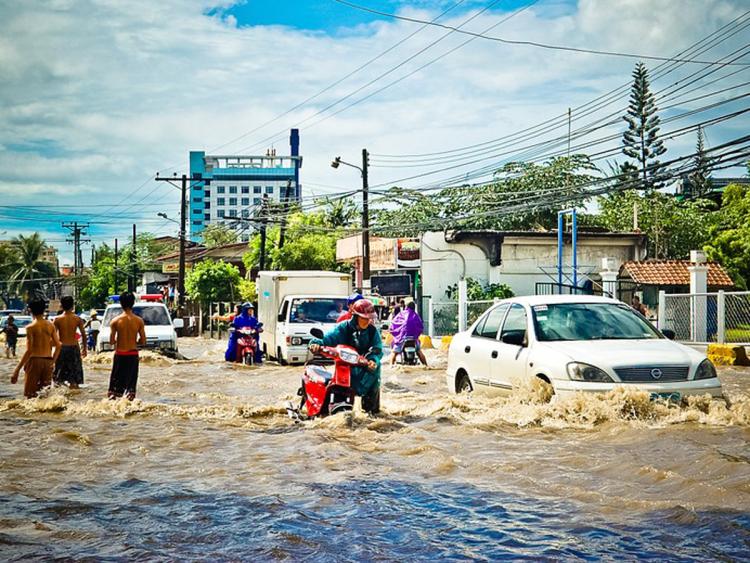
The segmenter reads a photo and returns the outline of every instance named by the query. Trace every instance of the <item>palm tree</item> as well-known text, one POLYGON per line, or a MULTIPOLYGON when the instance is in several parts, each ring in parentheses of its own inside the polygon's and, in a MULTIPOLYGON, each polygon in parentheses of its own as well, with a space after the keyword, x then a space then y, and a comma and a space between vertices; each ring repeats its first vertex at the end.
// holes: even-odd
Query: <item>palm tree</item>
POLYGON ((12 260, 12 265, 13 271, 10 278, 18 293, 23 293, 28 290, 35 278, 42 277, 44 263, 42 259, 45 246, 45 242, 37 232, 29 236, 19 235, 11 241, 15 251, 15 255, 12 260))

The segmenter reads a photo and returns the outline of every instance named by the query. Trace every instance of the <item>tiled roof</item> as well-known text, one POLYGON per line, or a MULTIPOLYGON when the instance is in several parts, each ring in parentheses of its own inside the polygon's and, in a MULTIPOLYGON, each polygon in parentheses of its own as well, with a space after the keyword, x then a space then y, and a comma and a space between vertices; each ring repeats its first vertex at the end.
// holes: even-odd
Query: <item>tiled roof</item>
MULTIPOLYGON (((637 283, 648 285, 690 285, 690 274, 688 268, 692 263, 687 260, 650 260, 641 262, 635 261, 630 261, 623 264, 620 271, 621 276, 626 273, 637 283)), ((709 267, 707 285, 713 287, 733 287, 734 283, 720 264, 716 263, 707 263, 709 267)))

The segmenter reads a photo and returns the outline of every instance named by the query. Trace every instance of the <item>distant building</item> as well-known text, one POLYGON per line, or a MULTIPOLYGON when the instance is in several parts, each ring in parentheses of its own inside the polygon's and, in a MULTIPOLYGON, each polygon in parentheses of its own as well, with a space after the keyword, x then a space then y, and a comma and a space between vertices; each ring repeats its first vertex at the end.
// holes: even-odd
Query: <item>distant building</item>
POLYGON ((275 149, 268 150, 265 155, 256 156, 240 155, 206 155, 204 151, 190 151, 190 171, 189 216, 190 238, 195 241, 200 240, 200 234, 208 225, 222 223, 240 231, 242 240, 248 240, 248 230, 255 228, 253 223, 241 219, 250 219, 258 214, 264 195, 272 202, 287 201, 299 201, 302 189, 299 184, 299 170, 302 164, 302 158, 299 153, 299 131, 292 128, 290 136, 290 155, 278 155, 275 149))
MULTIPOLYGON (((703 197, 714 200, 718 203, 721 203, 723 193, 726 187, 731 184, 749 184, 748 177, 722 177, 718 178, 712 177, 710 178, 711 188, 708 193, 703 197)), ((684 176, 675 181, 675 195, 684 199, 691 199, 694 194, 694 187, 689 176, 684 176)))

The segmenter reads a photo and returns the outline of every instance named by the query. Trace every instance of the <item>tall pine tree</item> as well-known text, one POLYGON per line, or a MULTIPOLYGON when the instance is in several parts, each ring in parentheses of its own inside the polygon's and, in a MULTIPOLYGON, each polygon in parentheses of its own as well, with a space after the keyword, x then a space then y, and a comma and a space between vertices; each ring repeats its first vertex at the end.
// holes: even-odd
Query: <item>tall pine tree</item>
POLYGON ((623 118, 628 123, 628 128, 623 135, 623 153, 635 162, 627 162, 622 168, 623 173, 633 178, 635 188, 650 191, 661 187, 661 173, 663 166, 657 158, 667 151, 658 135, 660 120, 658 116, 654 96, 650 89, 647 67, 640 61, 632 72, 633 82, 628 110, 623 118))
POLYGON ((697 137, 696 152, 693 161, 694 172, 690 174, 689 179, 691 187, 691 196, 695 198, 702 198, 712 189, 712 183, 710 178, 711 168, 710 160, 705 153, 704 140, 704 136, 700 125, 697 131, 697 137))

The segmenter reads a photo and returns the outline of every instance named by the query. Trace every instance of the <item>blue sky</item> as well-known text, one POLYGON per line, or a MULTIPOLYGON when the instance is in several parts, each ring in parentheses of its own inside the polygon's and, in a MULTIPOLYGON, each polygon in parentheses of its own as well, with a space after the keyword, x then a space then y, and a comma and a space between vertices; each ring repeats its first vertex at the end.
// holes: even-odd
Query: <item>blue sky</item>
MULTIPOLYGON (((158 218, 159 211, 177 218, 178 191, 153 179, 155 173, 187 172, 189 150, 244 154, 261 153, 272 146, 285 153, 289 127, 299 127, 304 161, 301 177, 304 196, 341 193, 359 185, 357 172, 328 166, 334 155, 355 160, 365 146, 373 155, 439 152, 498 139, 560 115, 630 81, 634 60, 554 51, 475 40, 438 29, 372 16, 328 0, 291 1, 131 0, 127 3, 86 0, 28 0, 0 5, 0 232, 2 237, 38 230, 71 258, 61 221, 91 221, 91 238, 97 243, 128 238, 132 221, 155 234, 175 234, 175 224, 158 218), (382 52, 382 57, 353 72, 382 52)), ((542 0, 519 12, 528 2, 501 0, 479 15, 491 1, 465 0, 441 20, 448 24, 510 38, 646 54, 673 55, 748 10, 745 0, 542 0)), ((487 153, 476 163, 461 162, 442 172, 440 164, 403 169, 374 156, 370 184, 424 188, 526 155, 520 142, 510 148, 487 153)), ((664 117, 748 91, 750 67, 725 69, 696 83, 694 94, 670 98, 664 117), (689 97, 737 86, 708 101, 689 102, 689 97)), ((374 8, 430 20, 456 2, 356 0, 374 8)), ((709 147, 745 133, 750 126, 746 116, 707 129, 709 147)), ((653 89, 663 93, 701 68, 688 64, 654 78, 653 89)), ((620 99, 590 114, 574 115, 573 129, 585 128, 608 113, 622 111, 628 100, 620 99)), ((710 49, 703 57, 719 58, 747 43, 747 29, 710 49)), ((722 107, 713 114, 698 114, 662 128, 666 132, 748 104, 745 99, 722 107)), ((696 139, 685 136, 667 140, 669 158, 690 152, 696 139)), ((568 129, 562 126, 528 142, 559 136, 568 129)), ((622 128, 618 122, 600 134, 617 134, 622 128)), ((581 143, 597 139, 599 132, 582 137, 581 143)))

